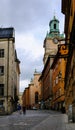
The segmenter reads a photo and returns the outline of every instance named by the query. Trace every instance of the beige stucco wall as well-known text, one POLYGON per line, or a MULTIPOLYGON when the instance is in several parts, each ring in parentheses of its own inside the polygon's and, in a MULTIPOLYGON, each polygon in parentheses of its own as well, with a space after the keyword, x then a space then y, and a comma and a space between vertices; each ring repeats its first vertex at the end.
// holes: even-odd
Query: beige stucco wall
POLYGON ((52 39, 48 38, 48 40, 47 38, 45 42, 44 45, 45 43, 44 48, 44 59, 43 57, 44 64, 45 64, 49 55, 56 55, 58 48, 58 44, 60 44, 60 42, 59 42, 56 44, 54 43, 52 39))
POLYGON ((16 65, 15 58, 15 43, 13 42, 13 38, 11 38, 8 42, 8 39, 0 39, 0 49, 4 49, 4 58, 0 58, 0 66, 4 66, 4 75, 2 76, 0 76, 0 83, 4 84, 4 96, 2 96, 1 95, 0 100, 4 100, 4 105, 3 103, 5 110, 5 112, 11 113, 13 110, 11 105, 12 105, 10 101, 10 100, 12 96, 14 100, 14 87, 18 87, 20 86, 16 84, 19 84, 19 78, 18 80, 19 75, 17 75, 16 65), (8 101, 7 98, 7 94, 8 96, 8 101))

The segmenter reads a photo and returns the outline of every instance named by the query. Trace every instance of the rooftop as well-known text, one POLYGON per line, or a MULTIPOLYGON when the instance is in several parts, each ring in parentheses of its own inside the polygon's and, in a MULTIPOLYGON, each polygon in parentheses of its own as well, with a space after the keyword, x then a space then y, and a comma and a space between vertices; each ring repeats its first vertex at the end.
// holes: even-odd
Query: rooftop
POLYGON ((13 37, 14 29, 15 28, 11 27, 9 28, 0 28, 0 38, 12 38, 13 37))

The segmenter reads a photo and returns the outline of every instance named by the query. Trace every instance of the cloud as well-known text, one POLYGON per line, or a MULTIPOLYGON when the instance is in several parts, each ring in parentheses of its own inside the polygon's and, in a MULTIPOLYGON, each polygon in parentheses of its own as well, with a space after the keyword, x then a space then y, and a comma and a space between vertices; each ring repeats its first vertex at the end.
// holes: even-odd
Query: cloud
POLYGON ((63 32, 64 28, 64 16, 65 15, 61 14, 61 0, 0 0, 0 26, 3 27, 9 27, 11 26, 15 28, 15 44, 17 52, 17 55, 20 61, 21 61, 20 66, 21 71, 20 86, 20 91, 23 91, 30 79, 32 78, 35 68, 39 71, 42 71, 43 67, 43 57, 44 53, 43 44, 47 31, 49 31, 49 23, 52 19, 54 15, 54 11, 57 18, 59 19, 60 23, 60 32, 63 32))
POLYGON ((43 56, 41 56, 37 58, 33 57, 35 56, 32 57, 30 52, 27 52, 26 54, 25 50, 21 49, 23 50, 19 49, 21 50, 17 50, 19 51, 19 55, 17 56, 21 56, 19 58, 21 61, 20 65, 21 73, 21 80, 28 79, 30 79, 31 78, 33 74, 35 69, 39 69, 37 70, 41 72, 43 65, 43 60, 42 62, 43 56))
POLYGON ((18 55, 19 60, 20 58, 21 64, 20 62, 21 76, 21 80, 27 80, 27 81, 33 77, 34 70, 37 69, 41 72, 43 67, 43 52, 44 54, 42 39, 41 41, 39 40, 35 37, 34 36, 33 34, 17 34, 16 32, 16 42, 15 40, 16 44, 16 47, 18 55))
POLYGON ((45 0, 47 1, 39 0, 30 0, 32 1, 28 0, 27 1, 25 0, 2 0, 0 1, 1 3, 1 7, 0 11, 3 13, 0 13, 1 19, 0 25, 1 24, 6 26, 10 25, 8 26, 14 26, 15 28, 18 32, 28 31, 35 30, 33 29, 40 27, 38 26, 43 25, 43 27, 47 25, 49 21, 53 16, 54 14, 54 9, 55 11, 57 16, 60 15, 61 11, 61 9, 59 8, 61 8, 60 4, 61 0, 45 0), (4 8, 4 13, 3 11, 4 8))
POLYGON ((30 33, 26 34, 17 34, 16 32, 16 48, 19 49, 23 49, 26 54, 28 54, 28 57, 29 55, 31 59, 34 60, 37 58, 39 58, 42 54, 43 56, 43 46, 42 48, 43 44, 42 46, 42 40, 40 40, 34 37, 34 35, 30 33))
POLYGON ((26 87, 28 87, 28 83, 30 83, 30 81, 28 80, 21 80, 20 85, 22 87, 19 88, 20 92, 23 92, 26 87))

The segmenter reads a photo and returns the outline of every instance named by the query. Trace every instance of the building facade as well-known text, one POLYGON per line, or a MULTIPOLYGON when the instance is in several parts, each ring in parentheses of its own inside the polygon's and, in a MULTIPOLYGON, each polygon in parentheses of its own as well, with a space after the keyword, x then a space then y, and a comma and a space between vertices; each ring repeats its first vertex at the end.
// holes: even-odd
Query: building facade
POLYGON ((18 101, 21 106, 22 106, 22 98, 23 92, 19 92, 19 101, 18 101))
MULTIPOLYGON (((28 86, 25 90, 25 100, 26 98, 25 105, 26 109, 29 109, 30 100, 29 99, 29 88, 28 86)), ((24 106, 24 105, 23 104, 23 106, 24 106)))
POLYGON ((19 85, 20 69, 19 65, 20 61, 18 60, 16 51, 15 50, 15 43, 14 28, 0 28, 0 108, 1 114, 3 110, 3 113, 8 114, 12 113, 14 110, 16 105, 16 101, 18 100, 19 85))
POLYGON ((41 84, 42 86, 41 85, 42 91, 42 100, 41 105, 44 105, 43 106, 43 108, 46 109, 50 109, 51 107, 52 93, 52 80, 51 82, 52 78, 51 80, 52 76, 52 70, 50 68, 52 64, 53 60, 55 56, 56 55, 52 55, 48 56, 48 58, 43 70, 39 80, 40 81, 43 83, 41 84), (43 103, 43 104, 42 104, 42 103, 43 103))
POLYGON ((61 44, 61 39, 65 38, 64 37, 64 34, 60 34, 59 25, 59 20, 54 16, 52 20, 50 21, 49 26, 49 34, 48 31, 45 39, 44 42, 44 55, 43 60, 44 64, 44 68, 42 72, 42 74, 40 78, 41 82, 42 80, 42 85, 41 89, 42 87, 43 97, 43 103, 45 108, 49 109, 51 108, 52 92, 52 70, 50 68, 54 58, 58 50, 58 45, 61 44))
POLYGON ((75 123, 75 72, 74 74, 75 68, 75 1, 73 0, 69 0, 65 2, 65 0, 62 0, 62 12, 65 16, 65 26, 64 30, 66 37, 65 42, 69 44, 70 47, 69 52, 69 56, 67 62, 66 70, 65 81, 65 85, 66 99, 65 97, 66 105, 66 111, 69 115, 69 107, 72 106, 72 119, 75 123))
POLYGON ((65 91, 64 87, 65 81, 65 76, 66 62, 66 58, 60 57, 59 52, 57 52, 57 55, 55 57, 51 67, 52 69, 52 90, 53 94, 52 103, 52 109, 57 110, 64 112, 65 112, 65 91))
POLYGON ((41 95, 41 89, 39 83, 39 78, 41 74, 35 70, 34 74, 33 79, 31 79, 30 83, 26 89, 25 90, 23 94, 23 99, 22 97, 23 101, 23 106, 25 103, 26 109, 31 109, 35 108, 38 109, 39 108, 39 104, 41 95))

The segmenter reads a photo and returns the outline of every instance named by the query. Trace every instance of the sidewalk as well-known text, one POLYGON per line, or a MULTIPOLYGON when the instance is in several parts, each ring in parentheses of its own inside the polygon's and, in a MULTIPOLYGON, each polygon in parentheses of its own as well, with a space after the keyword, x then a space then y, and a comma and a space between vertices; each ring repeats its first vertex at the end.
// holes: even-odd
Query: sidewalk
POLYGON ((60 116, 56 115, 54 117, 52 116, 51 118, 51 115, 46 119, 43 121, 38 125, 31 129, 32 130, 75 130, 75 123, 68 123, 68 118, 66 114, 61 114, 60 116))
POLYGON ((75 130, 75 123, 70 122, 69 124, 68 120, 68 116, 65 114, 64 113, 65 123, 66 129, 64 130, 75 130))

